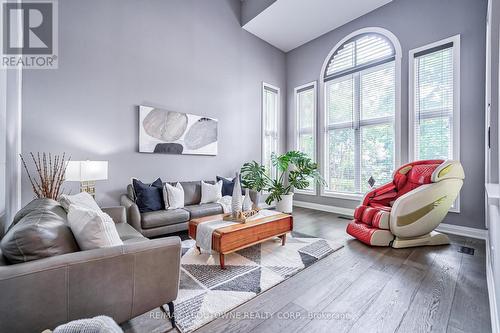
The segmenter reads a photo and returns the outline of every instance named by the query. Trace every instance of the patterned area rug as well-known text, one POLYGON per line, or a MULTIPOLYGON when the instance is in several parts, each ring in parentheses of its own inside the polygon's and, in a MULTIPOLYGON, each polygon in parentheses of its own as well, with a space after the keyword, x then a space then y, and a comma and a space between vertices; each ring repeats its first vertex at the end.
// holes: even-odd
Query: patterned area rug
POLYGON ((218 255, 200 254, 196 248, 194 240, 186 240, 182 242, 182 251, 180 285, 179 295, 175 302, 175 315, 178 327, 183 333, 190 332, 217 318, 222 316, 229 311, 290 277, 319 260, 340 249, 342 245, 323 239, 292 232, 291 236, 287 235, 286 245, 281 247, 281 240, 277 238, 224 256, 226 269, 220 270, 218 255))

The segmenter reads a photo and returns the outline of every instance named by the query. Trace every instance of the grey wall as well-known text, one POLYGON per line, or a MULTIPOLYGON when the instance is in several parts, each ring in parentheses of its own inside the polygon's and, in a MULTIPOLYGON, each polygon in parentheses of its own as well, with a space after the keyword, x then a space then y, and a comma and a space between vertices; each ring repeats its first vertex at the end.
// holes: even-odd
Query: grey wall
MULTIPOLYGON (((345 36, 358 29, 373 26, 388 29, 398 37, 402 47, 402 144, 403 150, 402 161, 407 161, 408 103, 408 54, 409 50, 458 34, 461 36, 461 161, 465 169, 466 179, 461 194, 461 214, 449 213, 444 223, 480 228, 484 228, 484 116, 486 16, 487 0, 395 0, 395 1, 330 32, 288 53, 286 59, 287 78, 288 148, 292 147, 294 101, 292 96, 294 87, 319 79, 322 65, 330 50, 345 36)), ((296 195, 296 200, 305 201, 329 205, 353 208, 359 203, 351 201, 316 196, 296 195)))
MULTIPOLYGON (((97 183, 97 199, 102 205, 116 204, 132 176, 151 182, 158 176, 167 181, 212 179, 217 175, 231 175, 246 161, 254 159, 260 161, 260 148, 261 82, 264 81, 285 89, 285 54, 240 28, 240 0, 148 0, 94 0, 90 1, 66 0, 59 2, 59 70, 25 70, 23 80, 23 152, 38 151, 66 152, 72 155, 73 160, 92 159, 109 161, 109 180, 97 183), (167 109, 219 118, 219 153, 216 157, 206 156, 144 154, 138 153, 138 108, 140 104, 162 107, 167 109)), ((25 177, 23 183, 23 204, 33 196, 25 177)), ((76 183, 69 186, 73 193, 79 191, 76 183)))

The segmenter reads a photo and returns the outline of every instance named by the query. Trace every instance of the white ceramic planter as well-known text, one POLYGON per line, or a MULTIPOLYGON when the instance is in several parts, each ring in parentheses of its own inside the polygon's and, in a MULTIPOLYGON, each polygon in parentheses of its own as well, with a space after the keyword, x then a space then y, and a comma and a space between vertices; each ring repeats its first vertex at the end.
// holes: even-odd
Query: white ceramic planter
POLYGON ((281 200, 276 202, 276 210, 285 213, 292 213, 293 207, 293 193, 289 193, 291 194, 281 196, 281 200))

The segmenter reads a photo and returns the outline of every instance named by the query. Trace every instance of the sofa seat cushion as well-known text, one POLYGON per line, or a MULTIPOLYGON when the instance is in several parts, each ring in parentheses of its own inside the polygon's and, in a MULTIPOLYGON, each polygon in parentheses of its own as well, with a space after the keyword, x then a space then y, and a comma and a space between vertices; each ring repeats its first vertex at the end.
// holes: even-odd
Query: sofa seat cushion
POLYGON ((11 264, 16 263, 20 263, 73 252, 79 251, 79 248, 71 231, 66 219, 50 210, 34 210, 27 214, 11 228, 10 228, 1 241, 0 246, 3 254, 11 264))
POLYGON ((348 225, 346 230, 348 234, 356 238, 364 243, 368 245, 375 246, 389 246, 393 239, 394 239, 394 235, 388 230, 380 229, 355 220, 352 220, 348 225))
POLYGON ((148 240, 148 239, 130 225, 127 223, 122 222, 124 223, 115 223, 116 229, 121 240, 125 243, 127 243, 127 241, 135 239, 141 241, 148 240))
POLYGON ((175 224, 189 221, 190 217, 189 212, 183 209, 173 209, 171 210, 161 210, 152 212, 142 213, 141 216, 141 224, 143 229, 153 228, 175 224))
POLYGON ((212 215, 220 214, 223 213, 223 209, 221 205, 218 203, 208 203, 204 204, 185 206, 184 209, 190 212, 190 219, 197 218, 212 215))

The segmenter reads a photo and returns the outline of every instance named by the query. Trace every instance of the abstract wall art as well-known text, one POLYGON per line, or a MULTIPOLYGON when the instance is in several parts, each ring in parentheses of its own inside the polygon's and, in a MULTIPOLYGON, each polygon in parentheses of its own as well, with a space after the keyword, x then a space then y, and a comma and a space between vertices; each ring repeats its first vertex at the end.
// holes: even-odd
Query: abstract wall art
POLYGON ((179 154, 212 155, 217 155, 218 131, 218 123, 217 119, 205 117, 145 106, 139 106, 139 152, 150 153, 179 154))

